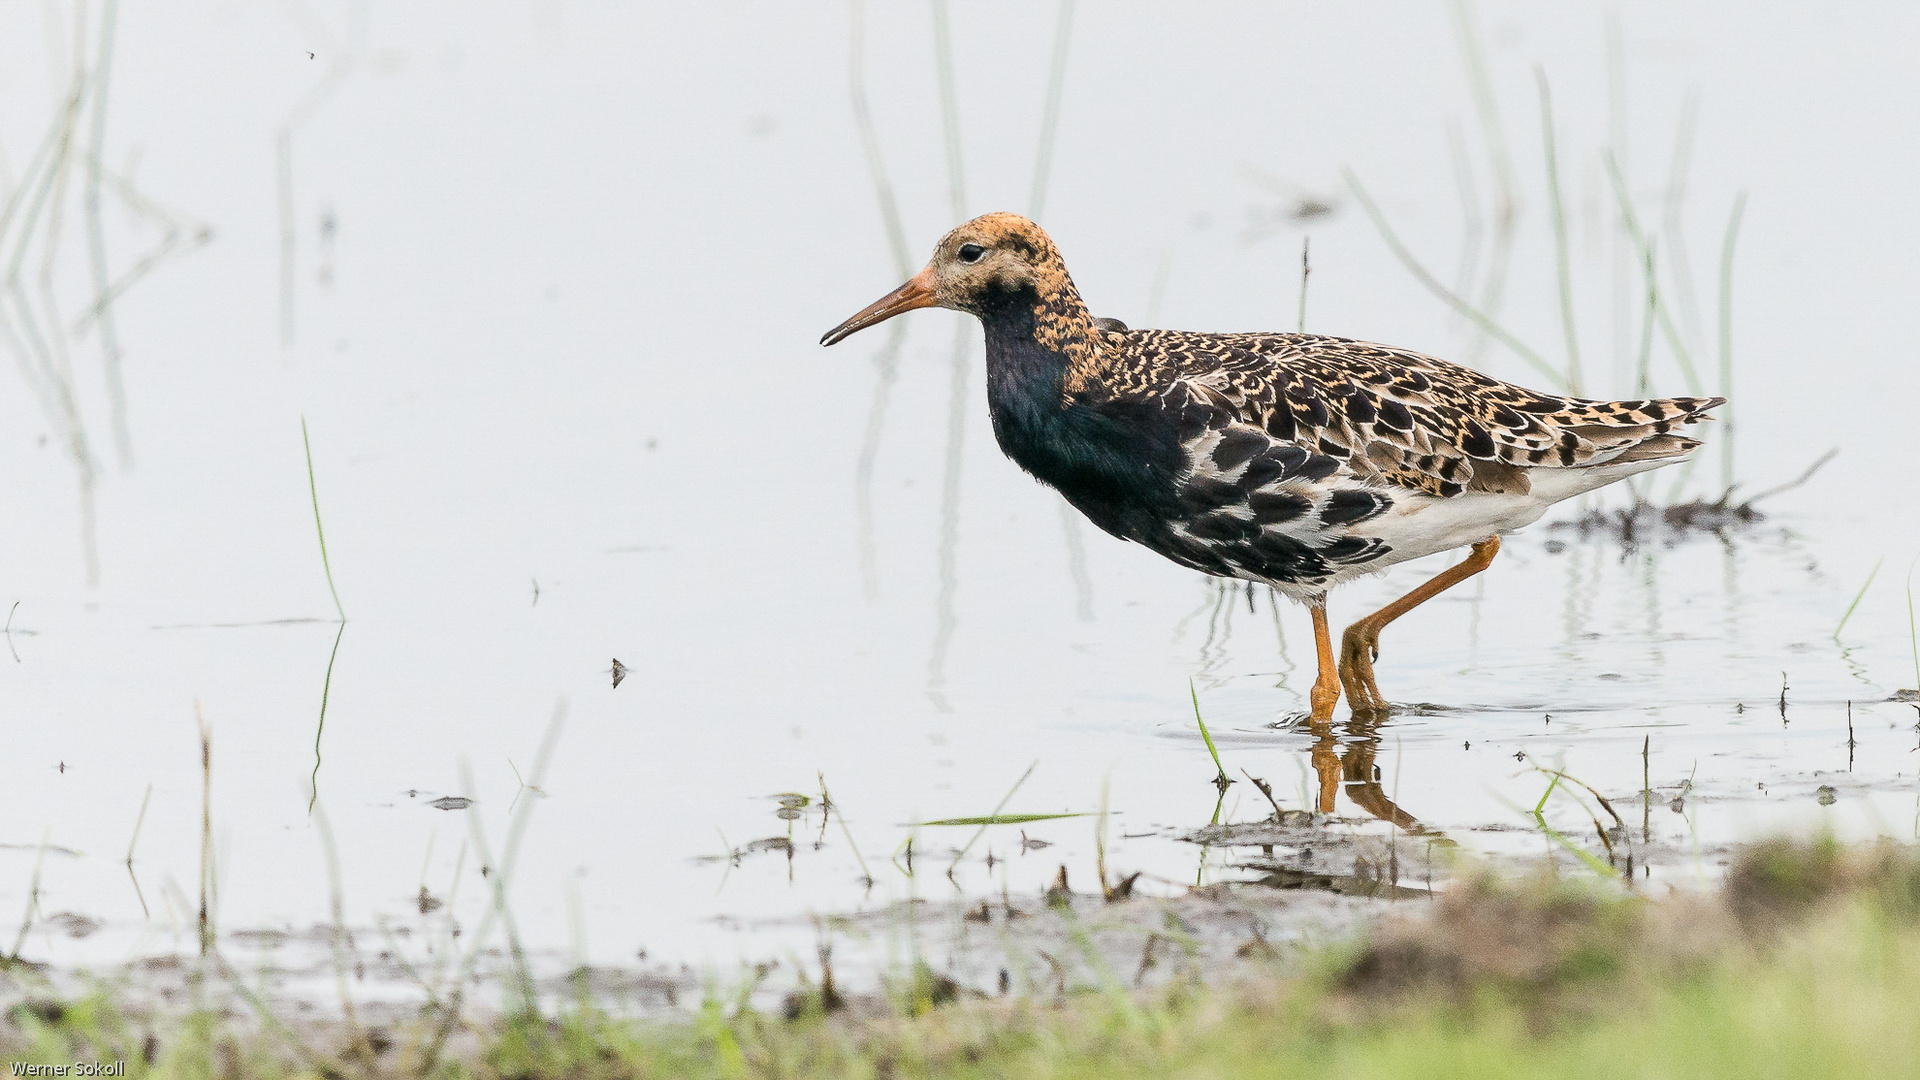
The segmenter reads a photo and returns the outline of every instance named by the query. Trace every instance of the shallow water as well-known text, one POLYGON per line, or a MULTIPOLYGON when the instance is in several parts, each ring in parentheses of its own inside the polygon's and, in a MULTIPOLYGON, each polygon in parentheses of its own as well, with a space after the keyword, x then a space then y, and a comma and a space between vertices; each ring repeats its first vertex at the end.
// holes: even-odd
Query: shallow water
MULTIPOLYGON (((1193 723, 1190 683, 1230 773, 1265 777, 1289 810, 1315 802, 1314 735, 1294 722, 1313 672, 1305 613, 1204 579, 1074 522, 991 444, 973 323, 936 311, 905 317, 891 382, 886 329, 823 352, 817 335, 898 282, 849 104, 847 15, 730 6, 377 13, 361 28, 334 10, 309 27, 262 8, 121 11, 106 154, 150 196, 212 225, 212 242, 162 263, 118 304, 133 468, 117 465, 94 340, 75 344, 76 383, 98 459, 98 585, 88 585, 73 461, 22 382, 1 397, 0 600, 13 610, 0 676, 0 911, 24 911, 38 859, 41 914, 81 913, 106 929, 39 920, 22 955, 75 964, 191 946, 200 856, 199 710, 211 729, 217 918, 225 929, 303 928, 329 919, 329 874, 308 783, 332 827, 348 923, 405 918, 424 887, 473 924, 485 900, 474 827, 497 854, 519 800, 535 800, 510 898, 525 940, 599 962, 729 963, 812 949, 810 914, 876 911, 899 899, 1038 893, 1063 865, 1090 888, 1098 817, 992 830, 945 876, 972 829, 911 823, 991 812, 1032 763, 1008 813, 1110 812, 1105 859, 1153 895, 1240 876, 1232 851, 1180 839, 1215 815, 1214 767, 1193 723), (284 347, 274 134, 334 61, 343 76, 293 135, 293 341, 284 347), (345 626, 340 633, 318 555, 300 436, 304 415, 345 626), (566 717, 544 777, 532 768, 555 708, 566 717), (813 800, 794 821, 777 816, 788 791, 813 800), (847 827, 817 810, 822 776, 847 827)), ((1740 532, 1620 541, 1539 526, 1509 542, 1493 571, 1398 622, 1383 638, 1382 688, 1406 709, 1375 732, 1336 725, 1333 751, 1379 786, 1342 786, 1335 813, 1365 822, 1386 801, 1472 850, 1527 853, 1552 844, 1527 818, 1554 765, 1609 795, 1643 842, 1682 852, 1788 828, 1913 838, 1920 821, 1914 706, 1887 700, 1915 682, 1904 582, 1915 547, 1913 394, 1920 215, 1903 183, 1920 158, 1909 62, 1920 15, 1622 7, 1625 108, 1610 107, 1605 8, 1478 10, 1522 206, 1503 314, 1516 333, 1556 358, 1560 342, 1531 63, 1551 73, 1589 389, 1631 397, 1643 292, 1615 225, 1598 148, 1623 129, 1630 189, 1658 219, 1683 100, 1701 100, 1681 225, 1698 295, 1677 317, 1714 386, 1715 262, 1735 193, 1749 191, 1734 291, 1736 472, 1748 492, 1790 479, 1831 446, 1841 457, 1740 532), (1834 628, 1884 559, 1842 636, 1834 628)), ((1293 325, 1300 236, 1313 237, 1307 328, 1399 344, 1535 379, 1411 281, 1339 182, 1349 164, 1435 272, 1484 280, 1494 241, 1467 228, 1447 133, 1459 129, 1483 204, 1493 186, 1446 9, 1214 8, 1203 14, 1088 4, 1077 11, 1044 216, 1097 312, 1141 324, 1224 329, 1293 325), (1335 208, 1303 223, 1243 165, 1285 178, 1335 208)), ((1029 206, 1055 16, 1049 8, 972 4, 952 13, 966 212, 1029 206)), ((889 7, 867 13, 866 84, 914 264, 953 221, 927 12, 889 7)), ((0 140, 18 177, 50 111, 49 38, 34 12, 6 14, 0 140)), ((1335 596, 1335 621, 1369 610, 1446 562, 1411 563, 1335 596)), ((116 266, 153 244, 154 229, 107 215, 116 266)), ((1245 822, 1271 811, 1242 777, 1216 813, 1245 822)), ((60 272, 72 308, 88 293, 72 220, 60 272)), ((1549 820, 1597 851, 1583 812, 1556 796, 1549 820)), ((1653 863, 1655 878, 1711 875, 1706 857, 1653 863)), ((1683 493, 1719 494, 1717 445, 1683 493)), ((1686 389, 1662 350, 1655 388, 1686 389)))

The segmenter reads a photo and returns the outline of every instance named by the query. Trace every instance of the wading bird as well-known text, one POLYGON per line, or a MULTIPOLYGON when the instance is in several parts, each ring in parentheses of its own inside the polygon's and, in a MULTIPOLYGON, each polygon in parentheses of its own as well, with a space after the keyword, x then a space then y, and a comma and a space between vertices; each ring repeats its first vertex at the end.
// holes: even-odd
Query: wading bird
POLYGON ((1144 329, 1090 315, 1048 234, 1022 216, 996 212, 966 222, 940 240, 926 269, 822 337, 825 346, 908 310, 938 306, 976 315, 984 326, 989 407, 998 444, 1015 463, 1062 495, 1101 529, 1205 573, 1267 584, 1310 608, 1319 662, 1309 718, 1329 720, 1343 686, 1356 717, 1388 711, 1372 671, 1382 628, 1415 606, 1489 566, 1504 534, 1533 523, 1554 503, 1685 458, 1701 444, 1674 429, 1705 419, 1723 398, 1596 401, 1541 394, 1426 355, 1347 339, 1294 333, 1205 333, 1144 329), (1470 545, 1467 558, 1346 629, 1336 666, 1324 605, 1330 588, 1404 561, 1470 545))

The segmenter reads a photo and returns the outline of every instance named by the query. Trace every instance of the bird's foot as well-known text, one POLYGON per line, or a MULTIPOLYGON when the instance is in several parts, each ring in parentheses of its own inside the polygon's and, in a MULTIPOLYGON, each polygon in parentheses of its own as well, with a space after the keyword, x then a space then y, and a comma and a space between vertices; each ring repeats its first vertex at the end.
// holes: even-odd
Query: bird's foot
POLYGON ((1383 717, 1388 711, 1388 704, 1380 691, 1374 674, 1373 663, 1378 656, 1378 630, 1362 622, 1349 627, 1343 635, 1339 672, 1353 714, 1357 717, 1383 717))
POLYGON ((1335 706, 1341 694, 1341 688, 1339 682, 1329 679, 1325 681, 1316 681, 1309 694, 1311 710, 1307 718, 1311 723, 1324 723, 1332 719, 1335 706))

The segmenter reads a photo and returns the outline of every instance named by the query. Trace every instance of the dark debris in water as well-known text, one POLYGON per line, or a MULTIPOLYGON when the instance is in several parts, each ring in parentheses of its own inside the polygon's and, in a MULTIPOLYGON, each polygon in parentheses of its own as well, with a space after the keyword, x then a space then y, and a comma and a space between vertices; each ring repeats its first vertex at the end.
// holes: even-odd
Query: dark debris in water
POLYGON ((64 911, 47 916, 45 921, 70 938, 83 939, 99 931, 105 924, 99 919, 86 915, 69 911, 64 911))
POLYGON ((1280 811, 1277 821, 1206 826, 1181 835, 1181 840, 1210 847, 1259 849, 1231 859, 1233 868, 1260 875, 1243 883, 1281 890, 1316 890, 1350 896, 1375 898, 1425 896, 1437 863, 1442 872, 1456 842, 1439 835, 1374 836, 1343 828, 1332 828, 1340 819, 1299 810, 1280 811))
MULTIPOLYGON (((1547 527, 1550 532, 1573 532, 1583 541, 1598 537, 1616 540, 1630 548, 1647 542, 1671 544, 1702 534, 1722 539, 1741 533, 1766 520, 1764 515, 1749 504, 1729 505, 1723 502, 1694 501, 1661 507, 1646 503, 1637 503, 1627 508, 1593 509, 1576 518, 1551 522, 1547 527)), ((1556 553, 1565 548, 1563 543, 1549 541, 1549 550, 1556 553)))
MULTIPOLYGON (((1641 500, 1626 508, 1609 510, 1595 509, 1570 520, 1554 521, 1547 526, 1549 531, 1575 532, 1582 541, 1598 536, 1617 540, 1630 549, 1648 541, 1670 546, 1695 536, 1708 535, 1724 541, 1767 520, 1755 503, 1801 486, 1840 452, 1835 447, 1818 457, 1798 478, 1768 489, 1737 503, 1732 500, 1738 484, 1727 489, 1717 500, 1698 499, 1661 507, 1641 500)), ((1549 553, 1564 551, 1564 542, 1548 541, 1549 553)))

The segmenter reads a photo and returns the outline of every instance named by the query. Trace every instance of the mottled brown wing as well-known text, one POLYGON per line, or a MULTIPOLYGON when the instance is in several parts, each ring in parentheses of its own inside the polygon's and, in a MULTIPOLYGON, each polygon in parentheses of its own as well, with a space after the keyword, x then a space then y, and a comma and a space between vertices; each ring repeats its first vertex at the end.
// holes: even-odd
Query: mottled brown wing
POLYGON ((1573 468, 1683 454, 1699 443, 1670 433, 1672 427, 1697 421, 1724 399, 1690 398, 1612 402, 1583 400, 1539 393, 1424 355, 1348 339, 1292 334, 1197 334, 1166 331, 1137 331, 1125 334, 1124 358, 1114 373, 1142 387, 1178 380, 1205 386, 1232 402, 1241 422, 1261 428, 1272 437, 1342 460, 1352 476, 1447 497, 1466 491, 1528 492, 1527 471, 1536 468, 1573 468))

